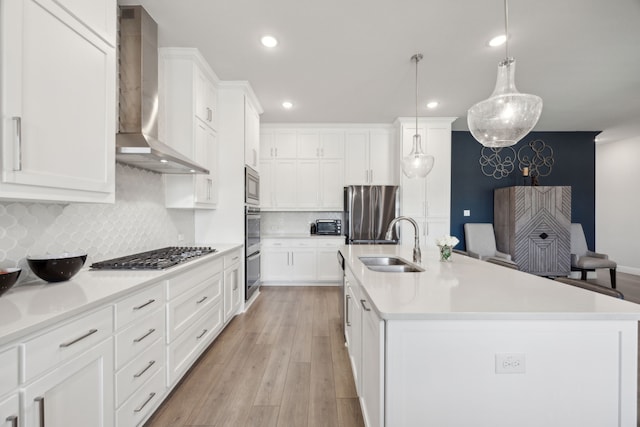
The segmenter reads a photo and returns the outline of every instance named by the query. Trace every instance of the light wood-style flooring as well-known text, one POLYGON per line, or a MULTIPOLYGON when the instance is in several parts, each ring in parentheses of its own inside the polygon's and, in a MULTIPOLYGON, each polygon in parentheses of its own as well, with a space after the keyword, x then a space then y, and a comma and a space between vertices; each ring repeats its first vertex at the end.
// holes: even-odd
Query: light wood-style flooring
POLYGON ((310 426, 357 427, 364 426, 340 323, 341 287, 262 287, 260 296, 245 314, 236 316, 184 378, 145 426, 150 427, 218 426, 223 427, 264 426, 299 427, 310 426))

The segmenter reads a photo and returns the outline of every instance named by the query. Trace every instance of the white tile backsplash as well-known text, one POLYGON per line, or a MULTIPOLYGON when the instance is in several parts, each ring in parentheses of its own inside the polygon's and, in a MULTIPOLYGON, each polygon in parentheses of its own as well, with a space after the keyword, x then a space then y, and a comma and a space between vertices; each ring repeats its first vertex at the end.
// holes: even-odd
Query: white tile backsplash
POLYGON ((80 251, 88 252, 87 266, 96 261, 166 246, 194 244, 194 215, 192 210, 169 210, 164 207, 163 175, 120 164, 116 164, 116 199, 114 204, 99 204, 77 203, 63 204, 8 202, 0 203, 0 267, 19 267, 23 269, 20 282, 28 281, 34 278, 26 262, 26 255, 80 251), (184 235, 184 241, 178 242, 178 234, 184 235))
POLYGON ((261 214, 261 233, 265 235, 307 234, 310 232, 310 224, 315 222, 318 219, 342 219, 343 212, 267 212, 263 211, 261 214))

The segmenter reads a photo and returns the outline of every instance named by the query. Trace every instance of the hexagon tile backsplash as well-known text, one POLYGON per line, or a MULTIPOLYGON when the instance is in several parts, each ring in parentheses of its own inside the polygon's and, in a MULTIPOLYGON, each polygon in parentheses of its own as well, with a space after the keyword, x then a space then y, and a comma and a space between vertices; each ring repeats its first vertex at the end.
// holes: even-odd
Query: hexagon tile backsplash
POLYGON ((88 255, 86 264, 132 253, 178 244, 178 233, 187 237, 182 245, 191 244, 193 239, 193 211, 169 210, 165 208, 162 175, 123 165, 116 164, 116 200, 114 204, 99 204, 79 203, 61 204, 8 202, 0 203, 0 267, 19 267, 23 269, 20 279, 21 284, 36 278, 31 272, 26 262, 27 255, 52 254, 64 252, 86 251, 88 255))

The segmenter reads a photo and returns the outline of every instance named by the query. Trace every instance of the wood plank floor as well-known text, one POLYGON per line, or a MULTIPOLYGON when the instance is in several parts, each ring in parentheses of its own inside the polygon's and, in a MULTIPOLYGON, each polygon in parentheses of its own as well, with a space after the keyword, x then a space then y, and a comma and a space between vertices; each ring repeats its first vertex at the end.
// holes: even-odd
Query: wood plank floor
POLYGON ((247 313, 237 316, 187 374, 145 426, 150 427, 222 426, 227 427, 259 426, 280 427, 328 426, 335 427, 359 427, 364 426, 340 323, 341 287, 263 287, 259 297, 247 313))

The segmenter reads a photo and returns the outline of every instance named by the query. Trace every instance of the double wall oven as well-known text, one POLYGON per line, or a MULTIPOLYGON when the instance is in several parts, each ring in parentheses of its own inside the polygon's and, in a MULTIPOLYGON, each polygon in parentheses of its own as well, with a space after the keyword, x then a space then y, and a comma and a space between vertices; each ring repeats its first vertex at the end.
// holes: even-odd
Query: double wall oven
POLYGON ((249 300, 255 292, 259 289, 260 283, 260 212, 259 204, 260 202, 259 191, 260 185, 258 172, 248 167, 245 167, 245 254, 246 258, 245 263, 245 300, 249 300))

